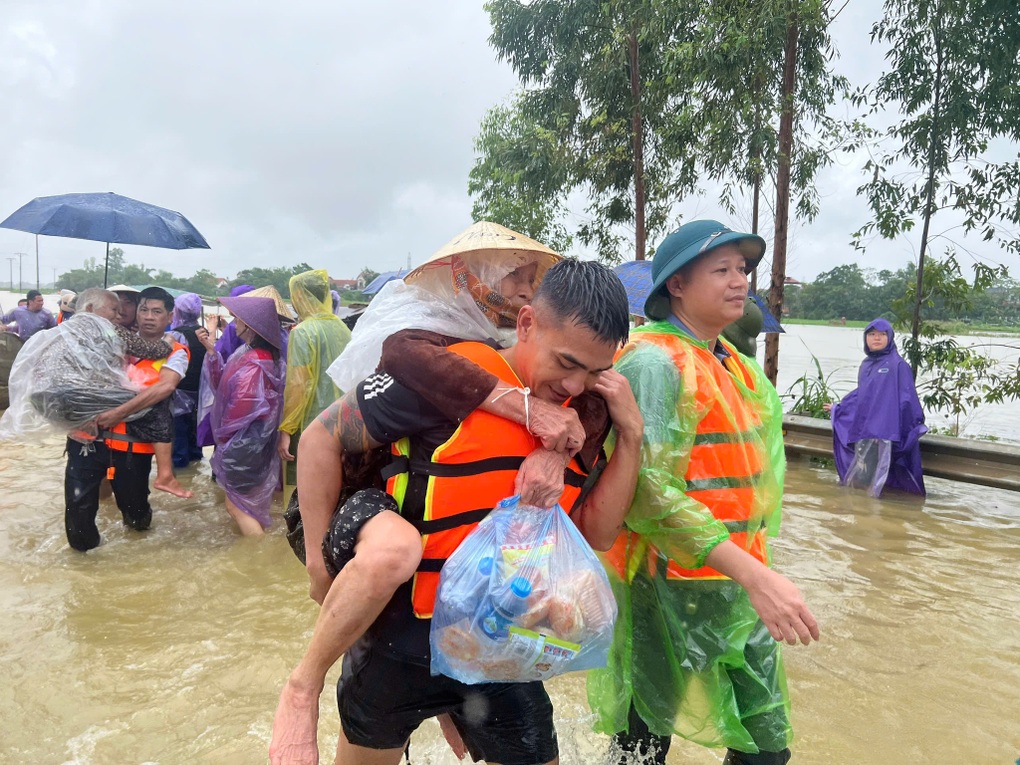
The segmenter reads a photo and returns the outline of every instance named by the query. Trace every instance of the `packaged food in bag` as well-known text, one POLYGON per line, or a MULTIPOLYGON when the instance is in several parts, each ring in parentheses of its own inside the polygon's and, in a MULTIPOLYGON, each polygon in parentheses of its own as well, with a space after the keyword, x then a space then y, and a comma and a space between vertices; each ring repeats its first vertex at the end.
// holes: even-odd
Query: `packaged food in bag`
POLYGON ((446 562, 441 571, 430 632, 432 674, 443 674, 467 683, 498 682, 523 682, 547 679, 561 673, 605 666, 617 611, 609 581, 598 558, 562 508, 544 509, 520 504, 516 496, 502 502, 473 531, 446 562))

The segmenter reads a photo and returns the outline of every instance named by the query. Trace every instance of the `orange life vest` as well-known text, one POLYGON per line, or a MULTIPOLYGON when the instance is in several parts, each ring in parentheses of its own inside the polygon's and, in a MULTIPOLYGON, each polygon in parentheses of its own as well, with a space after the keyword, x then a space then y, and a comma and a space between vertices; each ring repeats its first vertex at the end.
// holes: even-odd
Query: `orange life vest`
MULTIPOLYGON (((387 492, 395 498, 405 516, 404 502, 409 475, 428 475, 425 505, 421 521, 410 520, 422 535, 423 554, 412 584, 412 603, 415 617, 431 619, 441 566, 467 536, 498 502, 513 494, 517 472, 525 457, 541 444, 524 426, 478 409, 468 416, 445 443, 436 448, 428 459, 417 459, 410 454, 410 441, 405 437, 391 446, 393 461, 382 473, 387 479, 387 492)), ((448 350, 464 357, 498 377, 501 382, 514 387, 525 387, 500 354, 483 343, 464 342, 450 346, 448 350)), ((576 457, 565 472, 566 483, 559 505, 570 513, 586 477, 586 472, 576 457)))
MULTIPOLYGON (((698 385, 694 392, 697 410, 703 414, 697 424, 689 460, 684 475, 687 495, 706 506, 716 519, 724 523, 732 541, 764 564, 769 564, 765 521, 751 520, 755 499, 755 484, 762 474, 767 456, 761 452, 759 437, 745 438, 745 434, 762 429, 762 420, 756 408, 747 404, 736 381, 754 391, 754 378, 731 345, 719 340, 731 355, 722 363, 708 350, 669 333, 641 332, 634 339, 651 341, 667 352, 678 368, 684 381, 695 381, 691 373, 710 376, 712 385, 698 385), (697 370, 685 369, 692 352, 697 370)), ((604 557, 621 576, 626 576, 627 559, 637 551, 635 535, 624 531, 604 557)), ((667 579, 724 579, 728 577, 708 566, 692 569, 684 568, 672 560, 668 560, 666 574, 667 579)), ((648 544, 648 568, 653 575, 665 557, 654 546, 648 544)))
MULTIPOLYGON (((154 448, 152 444, 139 441, 127 434, 125 422, 120 422, 111 430, 104 432, 104 439, 108 448, 118 451, 132 452, 143 454, 154 454, 154 448)), ((157 360, 142 359, 128 367, 128 378, 142 387, 149 387, 159 381, 160 371, 169 357, 157 360)), ((188 347, 175 341, 170 355, 179 350, 183 350, 187 353, 190 361, 190 352, 188 347)))

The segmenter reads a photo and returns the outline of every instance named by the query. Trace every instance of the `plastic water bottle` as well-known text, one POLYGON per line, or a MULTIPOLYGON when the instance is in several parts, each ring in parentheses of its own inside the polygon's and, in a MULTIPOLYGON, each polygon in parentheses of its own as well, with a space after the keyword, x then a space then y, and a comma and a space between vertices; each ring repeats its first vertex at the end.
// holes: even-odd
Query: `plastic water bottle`
POLYGON ((489 601, 489 609, 480 621, 480 627, 483 633, 490 639, 496 641, 506 640, 509 635, 509 629, 515 618, 526 612, 527 608, 527 599, 531 595, 532 587, 531 582, 523 577, 518 576, 511 581, 508 589, 499 598, 491 597, 489 601))

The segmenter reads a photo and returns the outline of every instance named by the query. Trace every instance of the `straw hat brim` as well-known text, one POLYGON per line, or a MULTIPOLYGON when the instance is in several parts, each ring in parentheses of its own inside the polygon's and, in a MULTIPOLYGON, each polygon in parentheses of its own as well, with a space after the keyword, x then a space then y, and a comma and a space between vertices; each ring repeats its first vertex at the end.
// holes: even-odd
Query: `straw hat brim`
POLYGON ((242 294, 236 297, 242 298, 259 297, 274 299, 277 314, 286 320, 293 321, 295 317, 277 289, 271 285, 267 285, 242 294))
POLYGON ((479 221, 459 234, 434 253, 431 257, 404 277, 405 282, 412 283, 425 272, 433 268, 449 267, 452 256, 458 255, 465 259, 469 264, 471 260, 512 255, 518 253, 533 256, 539 265, 539 279, 545 271, 561 259, 560 255, 545 245, 524 235, 497 224, 487 221, 479 221))

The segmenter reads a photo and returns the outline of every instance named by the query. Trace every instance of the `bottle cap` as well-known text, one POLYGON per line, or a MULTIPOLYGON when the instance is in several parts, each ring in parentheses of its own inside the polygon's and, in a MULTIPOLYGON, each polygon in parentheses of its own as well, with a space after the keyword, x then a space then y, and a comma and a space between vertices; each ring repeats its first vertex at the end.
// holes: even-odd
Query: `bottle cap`
POLYGON ((522 577, 517 576, 513 579, 510 585, 510 589, 513 594, 520 598, 526 598, 530 596, 532 589, 532 585, 530 581, 522 577))
POLYGON ((490 556, 486 556, 479 561, 478 568, 479 573, 484 576, 490 575, 493 567, 493 558, 490 556))

